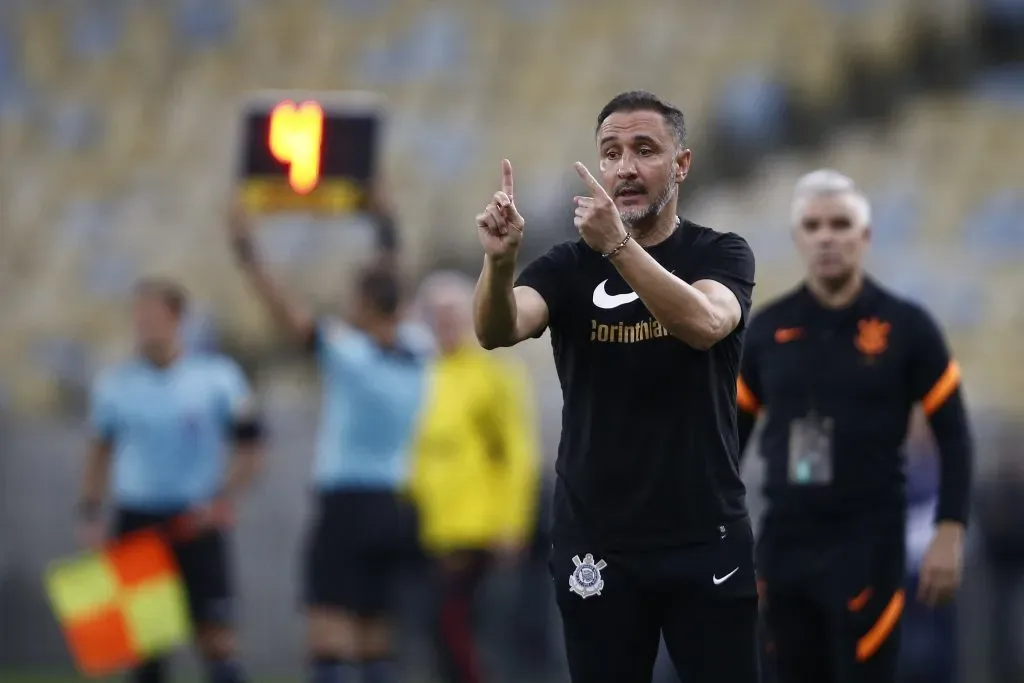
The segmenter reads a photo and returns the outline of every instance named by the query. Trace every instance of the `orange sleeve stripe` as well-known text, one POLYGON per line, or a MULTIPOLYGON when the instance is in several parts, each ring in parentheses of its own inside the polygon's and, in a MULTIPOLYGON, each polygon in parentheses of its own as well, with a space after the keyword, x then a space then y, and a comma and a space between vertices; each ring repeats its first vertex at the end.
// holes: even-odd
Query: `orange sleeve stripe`
POLYGON ((865 635, 858 640, 856 648, 856 655, 857 661, 862 662, 871 658, 880 648, 896 627, 902 614, 905 603, 904 591, 900 589, 895 592, 877 621, 865 635))
POLYGON ((951 360, 944 372, 920 402, 926 415, 930 415, 936 412, 956 390, 960 383, 961 377, 961 370, 959 365, 955 360, 951 360))
POLYGON ((867 587, 856 596, 848 601, 848 609, 852 612, 858 612, 866 606, 873 593, 873 589, 871 587, 867 587))
POLYGON ((755 395, 746 384, 741 375, 737 379, 737 405, 747 413, 756 414, 760 408, 760 404, 755 395))

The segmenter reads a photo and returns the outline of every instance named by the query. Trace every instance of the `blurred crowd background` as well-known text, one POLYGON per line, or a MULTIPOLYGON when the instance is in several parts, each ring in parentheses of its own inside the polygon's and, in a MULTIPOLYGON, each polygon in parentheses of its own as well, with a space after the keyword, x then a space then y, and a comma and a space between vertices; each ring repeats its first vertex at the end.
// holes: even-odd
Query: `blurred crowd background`
MULTIPOLYGON (((74 550, 74 499, 85 443, 83 417, 88 386, 96 371, 130 350, 127 302, 136 277, 157 272, 183 280, 197 303, 189 320, 190 344, 231 353, 245 365, 259 391, 273 437, 265 475, 243 508, 237 535, 244 661, 257 676, 295 678, 302 669, 297 570, 318 399, 312 368, 287 352, 230 261, 222 224, 235 181, 240 97, 256 89, 371 90, 387 96, 388 116, 382 161, 402 230, 403 266, 414 281, 441 267, 476 273, 481 257, 472 218, 498 186, 503 156, 515 164, 517 203, 528 221, 523 261, 573 235, 571 198, 577 191, 572 161, 592 161, 596 111, 618 91, 645 88, 684 108, 695 166, 683 189, 683 212, 693 220, 747 237, 757 256, 756 304, 794 285, 802 274, 787 233, 793 181, 808 170, 829 165, 855 178, 873 200, 875 237, 869 269, 883 282, 929 307, 944 325, 960 362, 978 445, 976 502, 953 643, 909 619, 904 632, 908 662, 934 663, 937 653, 957 653, 958 680, 973 683, 1024 681, 1024 458, 1024 384, 1019 341, 1024 331, 1024 6, 1021 0, 133 0, 0 0, 0 629, 0 679, 58 680, 71 667, 42 592, 40 575, 47 561, 74 550)), ((533 551, 521 564, 490 577, 480 618, 488 670, 500 681, 566 680, 546 567, 545 514, 541 508, 533 551)), ((373 232, 362 216, 328 222, 293 216, 261 221, 262 250, 291 289, 327 309, 343 300, 352 266, 367 256, 373 232)), ((560 395, 546 337, 516 350, 530 374, 546 462, 537 505, 545 505, 558 438, 560 395)), ((406 587, 403 665, 411 681, 430 681, 428 581, 412 575, 406 587)), ((923 427, 908 447, 913 501, 927 505, 934 493, 934 455, 923 427)), ((755 515, 760 463, 749 454, 745 466, 755 515)))

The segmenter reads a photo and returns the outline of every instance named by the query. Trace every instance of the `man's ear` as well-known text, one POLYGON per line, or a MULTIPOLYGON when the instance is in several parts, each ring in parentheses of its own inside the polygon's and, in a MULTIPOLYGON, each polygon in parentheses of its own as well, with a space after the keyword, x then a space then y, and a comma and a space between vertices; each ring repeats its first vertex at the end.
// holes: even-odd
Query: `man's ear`
POLYGON ((692 157, 691 149, 686 148, 681 148, 677 153, 675 157, 676 170, 675 177, 675 181, 679 183, 683 182, 687 176, 690 168, 692 157))

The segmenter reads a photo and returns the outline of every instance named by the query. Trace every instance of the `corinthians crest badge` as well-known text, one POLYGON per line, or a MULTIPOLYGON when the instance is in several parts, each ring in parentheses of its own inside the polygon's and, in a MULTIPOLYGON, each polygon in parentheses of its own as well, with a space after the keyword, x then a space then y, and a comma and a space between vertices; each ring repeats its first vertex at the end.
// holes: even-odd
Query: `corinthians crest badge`
POLYGON ((569 584, 570 590, 585 599, 589 597, 601 594, 604 584, 600 571, 607 567, 605 560, 595 561, 593 555, 588 553, 582 559, 577 555, 572 558, 575 568, 569 578, 569 584))

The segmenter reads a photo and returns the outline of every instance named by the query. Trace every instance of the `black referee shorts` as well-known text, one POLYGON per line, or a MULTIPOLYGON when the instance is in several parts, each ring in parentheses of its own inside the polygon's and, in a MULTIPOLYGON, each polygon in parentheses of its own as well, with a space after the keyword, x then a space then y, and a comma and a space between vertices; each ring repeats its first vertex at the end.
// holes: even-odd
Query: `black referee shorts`
MULTIPOLYGON (((177 561, 186 590, 191 617, 195 625, 216 626, 229 626, 233 617, 233 591, 229 559, 228 542, 224 532, 217 530, 211 530, 190 541, 170 543, 170 546, 177 561)), ((131 509, 119 509, 115 516, 114 532, 118 537, 155 526, 163 528, 182 511, 161 514, 131 509)))
POLYGON ((418 559, 418 527, 412 503, 390 490, 352 490, 325 491, 319 495, 317 513, 308 537, 305 562, 305 602, 307 606, 336 608, 364 617, 382 616, 390 610, 397 575, 418 559))
POLYGON ((777 683, 894 683, 897 679, 900 622, 907 597, 903 590, 905 561, 902 525, 897 530, 878 534, 874 539, 803 542, 778 542, 769 532, 763 535, 759 548, 759 566, 764 567, 766 620, 775 655, 777 683))
POLYGON ((586 542, 562 539, 556 532, 550 564, 562 620, 571 679, 575 683, 641 683, 651 680, 662 634, 679 677, 687 683, 758 683, 757 592, 754 570, 753 535, 747 519, 728 526, 719 540, 680 548, 623 553, 606 552, 586 542))

